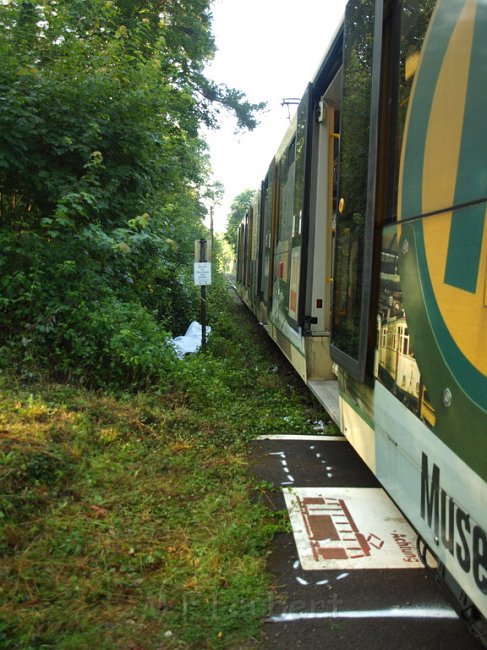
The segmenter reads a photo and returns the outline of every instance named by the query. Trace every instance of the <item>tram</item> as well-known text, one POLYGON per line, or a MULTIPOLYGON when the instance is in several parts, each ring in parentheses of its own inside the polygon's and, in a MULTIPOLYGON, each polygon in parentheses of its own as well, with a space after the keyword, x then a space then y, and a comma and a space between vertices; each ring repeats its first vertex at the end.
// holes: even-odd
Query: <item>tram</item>
POLYGON ((487 92, 487 4, 485 0, 349 0, 343 20, 298 107, 296 116, 269 166, 254 201, 238 230, 237 287, 240 295, 416 529, 424 547, 436 558, 438 572, 473 631, 486 642, 487 592, 487 130, 487 92))

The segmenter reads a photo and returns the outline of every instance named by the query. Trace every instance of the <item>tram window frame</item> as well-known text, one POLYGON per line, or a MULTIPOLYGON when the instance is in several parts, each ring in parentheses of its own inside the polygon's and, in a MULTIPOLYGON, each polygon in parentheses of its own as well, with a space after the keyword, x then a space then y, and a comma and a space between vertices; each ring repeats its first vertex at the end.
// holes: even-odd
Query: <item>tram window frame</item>
POLYGON ((410 339, 408 333, 408 329, 409 328, 405 327, 403 333, 403 353, 405 356, 409 356, 409 343, 410 339))
POLYGON ((385 0, 385 12, 390 20, 390 25, 384 36, 383 77, 383 85, 388 91, 383 93, 381 108, 383 115, 384 130, 389 134, 383 143, 379 163, 378 175, 381 180, 381 185, 387 190, 379 197, 377 214, 378 223, 383 226, 397 223, 398 209, 398 199, 399 171, 407 109, 411 94, 416 68, 406 76, 408 57, 405 52, 405 44, 411 39, 420 39, 420 46, 416 53, 418 61, 432 14, 437 3, 436 0, 429 0, 430 6, 427 13, 424 6, 422 13, 417 11, 416 3, 426 4, 426 0, 385 0), (412 28, 418 25, 420 21, 424 22, 425 29, 422 33, 412 28), (407 20, 407 15, 417 17, 407 20), (405 89, 409 91, 405 94, 405 89))
POLYGON ((298 106, 296 128, 294 139, 295 145, 293 203, 293 214, 291 240, 291 250, 299 249, 299 264, 297 278, 296 319, 288 313, 288 323, 297 331, 304 327, 305 313, 308 258, 309 224, 309 191, 312 150, 312 134, 314 114, 313 109, 313 85, 309 83, 298 106))
POLYGON ((279 163, 279 198, 277 232, 279 242, 283 243, 287 241, 292 241, 293 231, 293 215, 294 197, 295 175, 295 162, 296 136, 294 135, 285 150, 279 163))
POLYGON ((263 217, 265 221, 264 233, 263 260, 263 303, 269 311, 272 305, 274 274, 274 254, 276 243, 279 200, 278 179, 278 166, 274 158, 269 166, 265 181, 266 190, 263 199, 263 217))
POLYGON ((244 262, 242 282, 243 286, 248 286, 247 282, 248 268, 248 214, 246 213, 244 218, 243 227, 243 258, 244 262))
MULTIPOLYGON (((369 132, 367 158, 365 165, 367 194, 365 208, 363 233, 358 240, 358 263, 355 277, 361 278, 361 287, 357 287, 354 305, 357 309, 358 317, 353 318, 355 324, 358 319, 358 324, 350 336, 357 335, 357 344, 352 353, 350 346, 345 350, 342 341, 348 338, 340 334, 340 325, 337 321, 338 307, 338 286, 342 281, 342 290, 348 291, 350 274, 348 268, 340 264, 338 247, 335 256, 335 279, 330 350, 331 357, 350 375, 361 381, 365 380, 370 335, 372 326, 370 321, 375 221, 378 143, 380 84, 382 59, 381 59, 383 24, 383 0, 370 0, 370 10, 373 14, 373 27, 371 31, 373 40, 371 53, 372 71, 369 96, 367 97, 369 109, 369 132)), ((356 24, 358 19, 352 14, 357 0, 350 0, 346 8, 344 33, 343 60, 344 79, 343 89, 346 85, 346 76, 348 71, 347 48, 355 45, 354 41, 347 42, 349 31, 348 26, 356 24)), ((346 237, 345 218, 337 219, 336 247, 339 245, 339 228, 343 228, 342 237, 346 237)), ((343 159, 343 139, 340 143, 339 185, 342 185, 343 159)), ((347 99, 342 89, 341 116, 343 121, 347 99)), ((343 136, 346 124, 340 130, 343 136)), ((338 196, 343 196, 340 186, 338 196)))
POLYGON ((302 229, 304 217, 306 198, 306 185, 308 178, 308 166, 307 162, 308 158, 309 142, 309 129, 311 94, 312 89, 309 84, 299 104, 297 111, 297 116, 295 140, 295 166, 294 187, 292 247, 300 246, 302 242, 302 229))
POLYGON ((265 180, 261 182, 259 202, 259 232, 257 256, 257 296, 259 300, 263 300, 264 296, 264 257, 265 253, 264 249, 265 233, 265 216, 264 212, 265 208, 265 194, 267 191, 267 175, 265 180))

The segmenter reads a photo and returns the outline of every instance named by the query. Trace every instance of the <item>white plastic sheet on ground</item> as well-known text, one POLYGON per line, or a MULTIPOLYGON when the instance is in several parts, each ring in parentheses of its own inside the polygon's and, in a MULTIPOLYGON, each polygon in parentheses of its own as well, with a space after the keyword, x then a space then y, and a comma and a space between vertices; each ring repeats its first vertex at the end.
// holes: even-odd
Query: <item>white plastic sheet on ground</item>
MULTIPOLYGON (((202 326, 198 321, 193 321, 189 326, 184 336, 175 337, 172 341, 174 347, 178 358, 183 358, 185 355, 197 352, 201 346, 202 332, 202 326)), ((211 327, 206 325, 206 335, 208 336, 211 331, 211 327)))

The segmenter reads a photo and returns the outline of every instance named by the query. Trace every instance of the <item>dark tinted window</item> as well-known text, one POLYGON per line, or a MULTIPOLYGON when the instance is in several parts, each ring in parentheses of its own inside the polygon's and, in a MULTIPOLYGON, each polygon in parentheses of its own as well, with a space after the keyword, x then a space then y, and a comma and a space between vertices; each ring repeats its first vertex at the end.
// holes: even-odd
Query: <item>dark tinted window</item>
POLYGON ((360 355, 361 320, 362 310, 362 291, 369 157, 370 119, 371 112, 373 41, 375 0, 351 0, 347 7, 345 22, 344 49, 344 79, 342 103, 342 117, 339 169, 339 196, 341 200, 341 207, 337 216, 333 320, 332 335, 333 345, 353 360, 358 360, 360 355))

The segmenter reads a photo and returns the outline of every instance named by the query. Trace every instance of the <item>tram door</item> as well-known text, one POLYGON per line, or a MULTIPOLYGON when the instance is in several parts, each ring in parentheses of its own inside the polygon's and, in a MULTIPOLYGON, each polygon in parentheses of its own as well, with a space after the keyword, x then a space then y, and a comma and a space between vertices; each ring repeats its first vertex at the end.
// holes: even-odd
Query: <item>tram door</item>
MULTIPOLYGON (((320 301, 313 305, 315 312, 313 316, 318 319, 315 331, 329 335, 330 331, 331 309, 331 299, 333 284, 333 259, 337 205, 337 187, 338 153, 340 138, 340 99, 342 75, 339 71, 330 85, 320 99, 317 112, 318 129, 318 158, 316 168, 316 203, 315 262, 314 277, 319 278, 323 299, 322 309, 320 301)), ((317 288, 316 296, 319 292, 318 286, 317 288)))
POLYGON ((349 0, 345 13, 343 55, 343 84, 339 163, 339 197, 336 230, 335 262, 331 353, 334 360, 351 375, 360 381, 364 380, 370 339, 375 331, 371 326, 370 312, 374 230, 378 115, 379 111, 377 90, 380 71, 377 58, 377 68, 373 67, 375 50, 377 56, 380 51, 382 27, 382 3, 371 0, 349 0))
POLYGON ((305 318, 305 338, 308 380, 312 381, 327 380, 334 380, 330 350, 330 339, 335 237, 335 229, 337 206, 337 171, 340 137, 339 132, 341 87, 342 75, 340 69, 324 86, 322 94, 317 96, 314 102, 312 155, 310 181, 309 234, 305 318))

